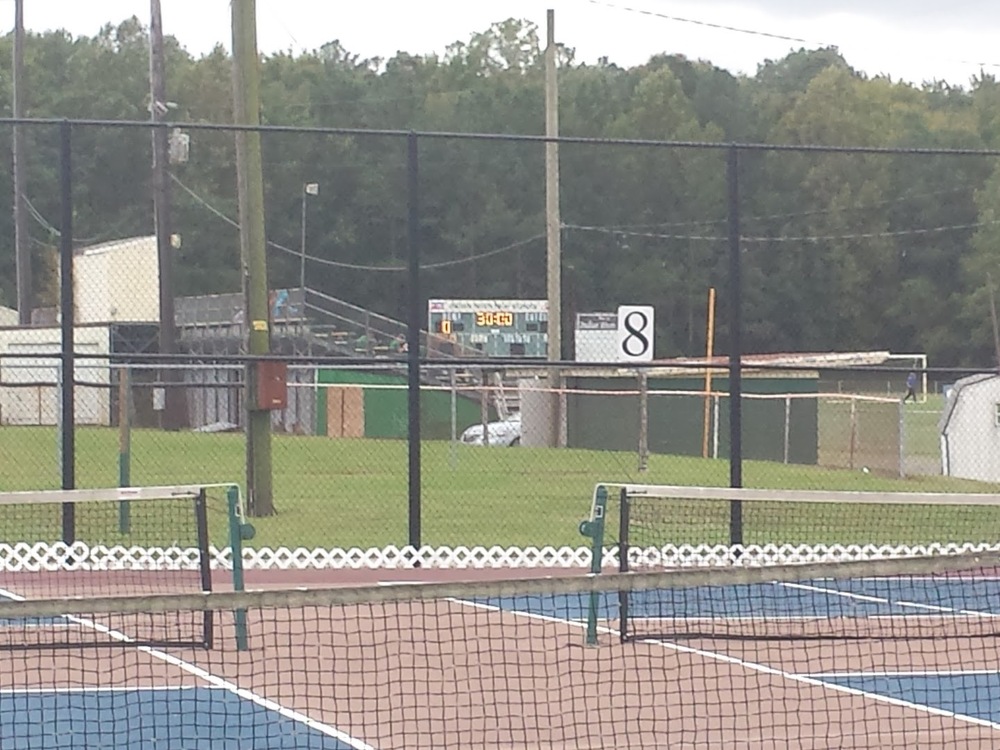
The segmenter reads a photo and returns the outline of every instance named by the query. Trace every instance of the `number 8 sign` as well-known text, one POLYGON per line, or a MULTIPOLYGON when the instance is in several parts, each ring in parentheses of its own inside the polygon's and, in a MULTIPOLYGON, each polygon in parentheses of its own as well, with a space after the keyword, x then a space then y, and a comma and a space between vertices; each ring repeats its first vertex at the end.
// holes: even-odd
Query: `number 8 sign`
POLYGON ((648 362, 652 360, 654 355, 654 308, 650 306, 619 306, 617 313, 617 359, 621 362, 648 362))

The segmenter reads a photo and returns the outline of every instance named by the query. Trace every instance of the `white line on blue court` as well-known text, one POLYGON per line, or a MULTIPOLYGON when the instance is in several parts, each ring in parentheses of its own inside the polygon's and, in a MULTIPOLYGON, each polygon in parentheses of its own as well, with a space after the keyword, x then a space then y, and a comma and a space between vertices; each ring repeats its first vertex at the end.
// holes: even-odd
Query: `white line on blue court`
POLYGON ((884 678, 907 677, 927 678, 942 677, 1000 675, 1000 670, 994 669, 983 669, 979 670, 947 670, 925 671, 855 671, 808 673, 799 673, 799 676, 818 679, 855 678, 884 678))
MULTIPOLYGON (((238 697, 248 700, 261 707, 273 711, 286 718, 300 723, 316 731, 331 737, 345 744, 354 750, 377 750, 373 746, 344 732, 292 709, 286 707, 249 690, 240 687, 235 683, 209 672, 201 667, 160 650, 148 646, 132 645, 136 650, 203 680, 210 685, 227 691, 238 697)), ((133 644, 134 640, 125 634, 99 623, 81 618, 67 615, 67 619, 106 635, 111 639, 126 644, 133 644)), ((27 601, 26 598, 0 588, 0 597, 4 597, 17 601, 27 601)))
MULTIPOLYGON (((629 616, 630 622, 683 623, 723 622, 727 623, 786 622, 808 623, 813 622, 829 622, 832 615, 733 615, 707 616, 629 616)), ((921 613, 881 614, 852 614, 850 619, 867 620, 904 620, 925 621, 956 620, 956 613, 946 613, 925 614, 921 613)), ((574 618, 570 621, 577 623, 586 623, 588 618, 574 618)), ((617 618, 602 618, 606 620, 617 618)))
MULTIPOLYGON (((905 580, 910 582, 915 581, 933 581, 938 583, 963 582, 1000 581, 1000 576, 996 575, 981 575, 965 573, 957 573, 953 574, 943 575, 906 576, 905 580)), ((850 579, 856 581, 895 581, 904 580, 898 576, 865 576, 850 579)), ((818 580, 834 580, 832 579, 815 579, 818 580)))
MULTIPOLYGON (((644 639, 638 642, 737 666, 748 670, 779 677, 811 686, 857 696, 880 702, 929 714, 941 716, 1000 731, 1000 723, 923 704, 824 681, 813 676, 788 672, 777 668, 741 659, 727 654, 695 648, 664 640, 644 639)), ((542 614, 506 609, 499 606, 452 598, 447 600, 456 604, 493 612, 508 613, 517 617, 565 625, 579 630, 587 626, 582 622, 542 614)), ((599 633, 620 637, 620 632, 611 628, 599 625, 596 629, 599 633)))
POLYGON ((880 603, 894 606, 914 608, 958 615, 965 615, 986 618, 995 618, 1000 616, 996 613, 947 607, 892 599, 871 595, 854 593, 816 585, 787 582, 780 582, 780 586, 832 596, 837 596, 872 603, 880 603))
POLYGON ((206 686, 190 685, 137 685, 135 686, 76 686, 70 687, 64 686, 46 687, 0 688, 0 695, 66 694, 87 693, 144 692, 199 690, 222 690, 221 686, 211 685, 206 686))

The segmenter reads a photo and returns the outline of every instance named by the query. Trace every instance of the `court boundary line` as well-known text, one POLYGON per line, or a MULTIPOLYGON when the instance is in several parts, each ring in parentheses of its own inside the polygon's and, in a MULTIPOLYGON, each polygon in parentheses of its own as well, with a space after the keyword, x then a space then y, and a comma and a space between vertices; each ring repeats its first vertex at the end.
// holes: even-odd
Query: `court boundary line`
MULTIPOLYGON (((69 615, 64 615, 67 619, 106 635, 113 640, 130 645, 137 651, 148 655, 206 682, 210 685, 226 691, 242 699, 248 700, 258 706, 277 713, 287 719, 297 722, 346 744, 353 750, 376 750, 375 747, 334 727, 244 688, 225 678, 220 677, 197 665, 161 650, 148 646, 134 644, 134 639, 114 629, 97 622, 69 615)), ((29 601, 25 598, 5 589, 0 589, 0 596, 9 598, 15 601, 29 601)))
MULTIPOLYGON (((746 623, 771 622, 782 623, 804 623, 827 622, 834 620, 858 620, 862 621, 877 620, 940 621, 969 619, 979 615, 967 615, 960 612, 948 613, 924 613, 877 615, 838 614, 829 616, 815 615, 796 616, 792 615, 778 616, 759 615, 735 616, 690 616, 686 617, 652 616, 629 616, 630 622, 649 623, 746 623)), ((578 623, 588 623, 588 618, 574 618, 566 620, 578 623)), ((599 619, 612 620, 616 618, 603 617, 599 619)))
MULTIPOLYGON (((830 615, 746 615, 692 616, 637 616, 630 618, 638 622, 752 622, 764 621, 793 622, 827 621, 832 617, 847 617, 865 620, 906 619, 943 620, 970 617, 988 619, 1000 617, 1000 613, 978 610, 950 607, 860 593, 824 586, 818 584, 832 579, 818 579, 812 583, 785 581, 770 582, 782 588, 800 590, 826 597, 840 597, 868 603, 919 610, 923 613, 905 613, 860 615, 854 614, 830 615)), ((949 580, 960 580, 927 576, 918 579, 888 576, 880 577, 865 577, 848 580, 861 582, 882 581, 896 581, 905 582, 916 580, 942 582, 947 586, 949 580)), ((573 622, 587 622, 582 618, 573 622)), ((987 580, 978 578, 962 580, 987 580)), ((988 580, 999 580, 999 576, 988 580)))
POLYGON ((136 687, 126 686, 89 686, 79 687, 57 686, 45 688, 0 688, 0 696, 11 695, 63 694, 74 693, 127 692, 135 691, 152 692, 163 692, 193 690, 224 690, 220 686, 212 685, 149 685, 136 687))
POLYGON ((951 676, 1000 675, 1000 667, 993 669, 950 670, 898 671, 873 671, 869 672, 859 671, 842 671, 811 673, 798 673, 805 677, 812 677, 818 679, 881 677, 940 677, 951 676))
POLYGON ((978 610, 963 609, 903 600, 893 600, 889 598, 866 594, 860 594, 848 591, 809 584, 789 582, 778 582, 781 587, 803 590, 828 596, 838 596, 871 603, 886 604, 890 606, 906 607, 955 615, 972 616, 987 619, 1000 617, 1000 614, 978 610))
MULTIPOLYGON (((1000 575, 976 575, 970 571, 962 571, 954 574, 947 573, 935 576, 919 575, 921 576, 864 576, 850 579, 850 580, 867 581, 929 581, 942 582, 957 581, 965 583, 971 583, 981 581, 989 582, 996 581, 1000 581, 1000 575)), ((820 578, 814 580, 832 580, 828 578, 820 578)))
MULTIPOLYGON (((727 654, 690 647, 664 640, 648 639, 638 639, 634 642, 657 646, 679 653, 683 653, 737 666, 749 670, 828 690, 849 694, 883 703, 986 727, 1000 732, 1000 723, 960 713, 829 682, 813 677, 746 660, 727 654)), ((563 618, 509 609, 474 601, 449 598, 447 600, 460 605, 546 622, 567 625, 576 629, 584 629, 586 624, 563 618)), ((597 625, 597 632, 620 637, 620 632, 609 627, 597 625)))

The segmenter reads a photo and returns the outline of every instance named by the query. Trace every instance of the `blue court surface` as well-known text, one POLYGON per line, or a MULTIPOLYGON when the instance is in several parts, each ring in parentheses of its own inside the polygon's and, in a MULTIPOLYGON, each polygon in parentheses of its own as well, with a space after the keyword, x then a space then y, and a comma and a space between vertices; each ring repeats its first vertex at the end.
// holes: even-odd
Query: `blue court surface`
POLYGON ((823 682, 857 690, 870 695, 877 695, 989 722, 1000 725, 1000 673, 994 672, 977 673, 972 669, 966 673, 897 673, 882 674, 823 674, 814 676, 823 682))
MULTIPOLYGON (((815 580, 796 583, 768 583, 636 592, 630 596, 631 616, 635 618, 772 618, 897 617, 938 615, 953 616, 969 614, 1000 617, 1000 578, 908 578, 904 579, 880 578, 849 580, 815 580)), ((583 621, 587 618, 588 596, 574 594, 564 596, 526 597, 487 599, 476 602, 512 611, 520 611, 564 620, 583 621)), ((618 619, 618 594, 606 593, 599 597, 598 616, 602 619, 618 619)))
POLYGON ((0 693, 0 716, 18 716, 17 722, 0 725, 0 747, 4 750, 92 750, 98 748, 183 748, 193 750, 240 750, 263 747, 271 749, 346 750, 364 745, 345 742, 295 719, 238 696, 229 690, 205 687, 129 689, 37 690, 0 693))

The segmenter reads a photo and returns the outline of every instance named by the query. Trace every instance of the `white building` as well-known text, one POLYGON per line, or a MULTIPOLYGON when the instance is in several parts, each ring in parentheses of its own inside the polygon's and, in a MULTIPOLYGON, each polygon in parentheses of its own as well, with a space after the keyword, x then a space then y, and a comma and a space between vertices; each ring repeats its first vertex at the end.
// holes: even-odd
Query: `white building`
POLYGON ((939 424, 943 473, 947 476, 992 482, 1000 482, 1000 376, 992 374, 978 374, 958 380, 948 395, 944 411, 939 424))
POLYGON ((74 260, 74 291, 77 324, 106 323, 157 323, 159 319, 159 272, 157 246, 155 236, 122 239, 82 248, 76 252, 74 260))
MULTIPOLYGON (((159 323, 159 279, 156 237, 146 236, 112 241, 79 249, 74 254, 74 296, 75 308, 74 351, 81 356, 76 362, 75 420, 80 425, 110 425, 110 362, 112 330, 116 325, 159 323)), ((58 385, 60 375, 61 330, 51 316, 47 326, 19 327, 16 310, 10 315, 0 308, 0 425, 56 425, 61 408, 58 385)))
MULTIPOLYGON (((60 406, 59 396, 61 332, 59 328, 0 328, 0 355, 17 355, 0 357, 0 425, 58 425, 60 406)), ((80 425, 110 425, 110 395, 111 377, 109 356, 110 348, 110 328, 106 325, 77 327, 74 331, 74 349, 79 354, 98 355, 98 358, 82 357, 75 362, 75 378, 78 383, 75 392, 75 422, 80 425)))

